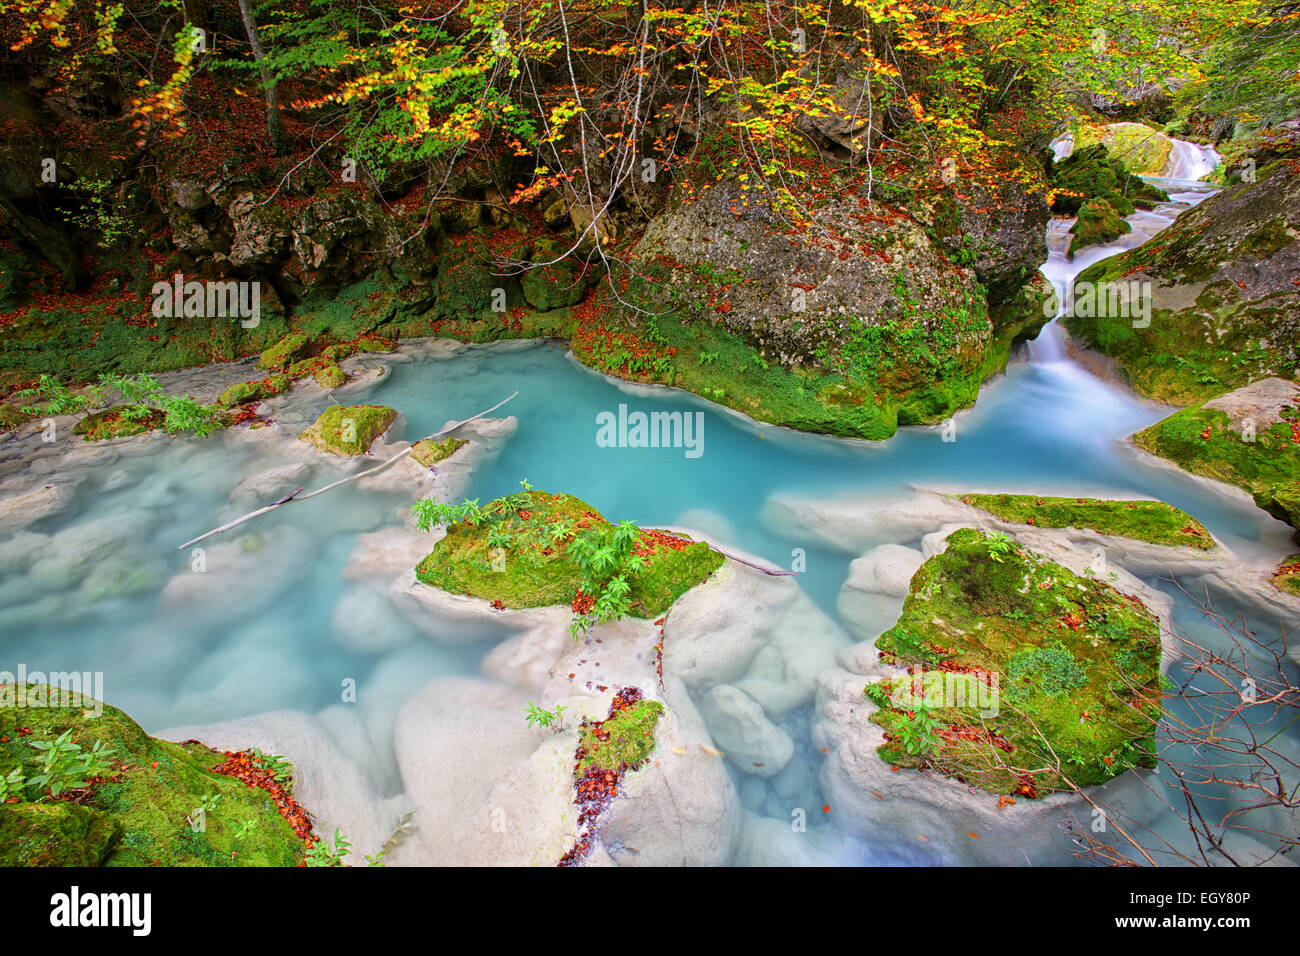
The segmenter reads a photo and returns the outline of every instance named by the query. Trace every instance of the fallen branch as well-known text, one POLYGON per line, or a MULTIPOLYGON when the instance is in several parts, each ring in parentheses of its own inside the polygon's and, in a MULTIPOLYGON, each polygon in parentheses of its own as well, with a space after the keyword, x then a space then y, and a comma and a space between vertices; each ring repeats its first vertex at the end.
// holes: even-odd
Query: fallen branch
MULTIPOLYGON (((300 495, 301 488, 268 505, 240 517, 178 546, 178 550, 186 548, 208 538, 234 528, 252 519, 295 501, 304 501, 344 484, 374 474, 387 468, 413 453, 417 442, 376 466, 341 479, 305 495, 300 495)), ((464 420, 450 424, 420 441, 438 441, 458 429, 491 413, 518 395, 517 391, 494 406, 464 420)))

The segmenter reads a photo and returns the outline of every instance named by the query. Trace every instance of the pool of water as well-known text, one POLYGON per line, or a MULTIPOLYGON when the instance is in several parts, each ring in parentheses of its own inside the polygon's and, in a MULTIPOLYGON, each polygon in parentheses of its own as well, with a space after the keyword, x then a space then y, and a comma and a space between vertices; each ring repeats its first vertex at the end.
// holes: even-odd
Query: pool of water
MULTIPOLYGON (((485 500, 517 489, 519 481, 584 498, 611 519, 691 527, 785 568, 798 548, 807 554, 799 585, 831 618, 853 554, 832 551, 764 518, 764 507, 773 495, 903 494, 916 487, 1156 497, 1192 513, 1233 549, 1246 556, 1283 555, 1290 531, 1254 507, 1187 476, 1145 464, 1122 446, 1122 438, 1170 413, 1096 377, 1067 357, 1056 324, 983 390, 977 406, 956 416, 955 431, 909 427, 881 444, 850 441, 762 426, 678 390, 623 387, 578 365, 559 343, 474 348, 448 358, 394 365, 388 381, 365 398, 403 411, 407 437, 419 436, 519 392, 499 414, 515 415, 520 426, 499 456, 473 475, 467 495, 485 500), (631 410, 703 413, 702 454, 689 458, 681 448, 607 448, 597 444, 599 414, 631 410)), ((56 562, 0 577, 1 656, 6 667, 23 661, 29 669, 104 671, 106 697, 152 730, 220 721, 277 709, 315 712, 337 701, 340 678, 383 684, 386 712, 366 722, 376 752, 391 748, 392 710, 434 676, 477 673, 485 649, 419 641, 416 632, 394 635, 389 649, 362 651, 333 639, 333 622, 343 569, 361 533, 392 525, 410 499, 348 486, 260 519, 237 535, 204 544, 211 571, 201 593, 174 589, 195 556, 176 545, 247 510, 227 500, 239 476, 283 463, 252 444, 216 436, 200 441, 160 442, 96 468, 78 490, 77 506, 28 530, 63 540, 69 552, 89 555, 81 565, 56 562), (129 593, 114 597, 113 581, 91 580, 107 564, 143 577, 129 593)), ((1137 218, 1134 235, 1068 262, 1063 253, 1062 223, 1054 223, 1046 275, 1065 283, 1084 265, 1138 243, 1204 194, 1202 186, 1184 183, 1183 202, 1137 218)), ((734 770, 749 809, 789 819, 776 793, 734 770)), ((786 722, 812 765, 807 708, 786 722)), ((842 862, 894 862, 845 840, 842 862)), ((1265 641, 1277 640, 1276 621, 1254 622, 1265 641)), ((392 774, 378 773, 376 789, 390 794, 397 785, 392 774)), ((1182 607, 1182 621, 1195 628, 1193 610, 1182 607)), ((1172 582, 1151 582, 1174 594, 1172 582)))

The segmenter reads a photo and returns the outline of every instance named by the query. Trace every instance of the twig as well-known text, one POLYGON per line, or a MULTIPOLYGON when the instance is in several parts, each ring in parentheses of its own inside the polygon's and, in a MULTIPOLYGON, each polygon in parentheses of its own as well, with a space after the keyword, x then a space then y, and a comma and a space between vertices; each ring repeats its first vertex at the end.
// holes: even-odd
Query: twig
MULTIPOLYGON (((414 447, 417 442, 376 466, 341 479, 305 495, 299 495, 300 489, 269 505, 256 510, 184 543, 178 546, 178 550, 183 549, 215 535, 229 530, 253 518, 295 501, 304 501, 344 484, 381 471, 413 453, 414 447)), ((489 408, 471 417, 445 427, 421 440, 435 441, 468 424, 489 414, 519 395, 517 390, 504 400, 489 408)))

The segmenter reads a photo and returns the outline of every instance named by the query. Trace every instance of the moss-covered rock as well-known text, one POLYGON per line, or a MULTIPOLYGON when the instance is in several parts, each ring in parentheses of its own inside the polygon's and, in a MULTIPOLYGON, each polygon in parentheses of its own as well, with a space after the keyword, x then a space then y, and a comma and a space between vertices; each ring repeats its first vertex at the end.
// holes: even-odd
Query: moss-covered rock
POLYGON ((354 457, 365 453, 372 442, 389 428, 398 416, 397 410, 384 406, 370 405, 346 406, 334 405, 324 411, 312 426, 300 434, 299 440, 310 443, 321 451, 346 457, 354 457))
MULTIPOLYGON (((32 743, 51 743, 68 731, 66 741, 88 754, 97 745, 112 751, 107 772, 76 789, 77 804, 56 800, 28 786, 22 802, 0 807, 0 865, 219 866, 245 865, 297 866, 304 847, 267 792, 250 786, 233 777, 212 772, 225 756, 194 741, 180 746, 150 737, 121 710, 102 704, 83 696, 51 702, 69 706, 36 706, 30 696, 18 698, 16 684, 0 687, 0 697, 9 694, 7 706, 0 707, 0 778, 16 770, 27 780, 40 773, 42 754, 32 743)), ((23 685, 43 703, 41 685, 23 685)))
POLYGON ((588 273, 594 276, 595 270, 588 270, 584 261, 573 257, 561 258, 570 244, 546 238, 535 242, 529 257, 533 263, 549 263, 531 268, 520 277, 521 288, 525 299, 531 307, 542 312, 575 305, 581 300, 591 280, 588 273))
POLYGON ((1164 502, 1144 500, 1120 500, 1005 494, 968 494, 960 497, 963 502, 985 511, 1007 522, 1045 528, 1065 528, 1090 529, 1102 534, 1119 536, 1160 545, 1188 547, 1203 550, 1215 548, 1215 542, 1207 529, 1192 516, 1164 502))
POLYGON ((1070 228, 1070 232, 1073 236, 1069 248, 1069 256, 1073 256, 1077 250, 1087 246, 1108 243, 1131 231, 1132 227, 1122 216, 1111 203, 1102 198, 1094 198, 1083 204, 1079 211, 1076 221, 1070 228))
POLYGON ((1289 557, 1283 561, 1275 572, 1272 579, 1275 585, 1285 591, 1300 596, 1300 553, 1289 557))
MULTIPOLYGON (((607 528, 611 524, 587 503, 575 497, 532 489, 488 503, 484 518, 477 526, 463 520, 453 523, 431 553, 417 565, 416 576, 422 583, 450 592, 497 602, 505 609, 568 605, 585 614, 580 593, 584 573, 569 552, 573 540, 585 530, 607 528)), ((635 549, 646 559, 643 569, 629 576, 629 607, 633 616, 652 618, 664 613, 684 593, 710 576, 726 559, 704 543, 652 531, 641 531, 635 549)))
POLYGON ((271 370, 283 370, 305 355, 311 346, 311 340, 307 335, 297 332, 285 336, 273 345, 262 352, 257 364, 259 368, 271 370))
POLYGON ((1268 375, 1294 379, 1300 364, 1300 288, 1292 280, 1300 274, 1300 177, 1289 170, 1295 156, 1259 168, 1256 183, 1223 190, 1181 215, 1168 229, 1138 248, 1104 260, 1084 270, 1076 279, 1078 286, 1141 282, 1149 299, 1149 321, 1135 325, 1128 309, 1097 309, 1088 314, 1069 314, 1063 320, 1070 333, 1084 344, 1113 358, 1124 376, 1142 394, 1171 404, 1191 405, 1268 375))
POLYGON ((1156 203, 1169 201, 1165 192, 1130 173, 1122 160, 1112 155, 1105 144, 1100 143, 1075 150, 1071 155, 1053 167, 1049 181, 1053 191, 1052 211, 1064 215, 1077 215, 1081 207, 1091 199, 1104 199, 1122 214, 1129 214, 1135 208, 1152 209, 1156 203))
POLYGON ((92 808, 64 801, 46 803, 24 802, 0 805, 0 866, 66 866, 91 867, 103 864, 121 837, 123 828, 112 816, 92 808))
POLYGON ((1082 126, 1074 134, 1077 147, 1086 147, 1100 142, 1106 146, 1111 156, 1124 163, 1127 170, 1138 176, 1160 176, 1164 174, 1173 146, 1171 135, 1140 123, 1122 122, 1099 127, 1082 126))
POLYGON ((996 793, 1036 797, 1052 791, 1100 783, 1132 767, 1155 767, 1154 731, 1162 713, 1160 679, 1161 644, 1159 620, 1135 597, 1121 593, 1107 583, 1081 576, 1000 536, 964 528, 949 535, 946 551, 927 560, 913 577, 899 621, 876 642, 885 660, 914 669, 908 677, 888 679, 868 686, 864 693, 881 708, 871 718, 887 732, 880 758, 901 767, 926 768, 996 793))
POLYGON ((412 456, 419 464, 430 467, 447 458, 460 448, 468 444, 468 440, 448 437, 439 442, 426 439, 419 441, 413 447, 412 456))
POLYGON ((639 767, 654 750, 656 725, 665 708, 657 701, 643 699, 617 710, 605 720, 597 722, 584 722, 580 730, 579 757, 575 767, 575 774, 580 777, 588 771, 594 769, 618 772, 639 767))
POLYGON ((1133 442, 1147 452, 1168 459, 1188 471, 1241 487, 1253 496, 1257 505, 1279 519, 1300 529, 1300 386, 1278 379, 1266 379, 1200 405, 1179 412, 1134 435, 1133 442))
POLYGON ((760 194, 724 180, 692 202, 679 202, 653 221, 629 256, 629 273, 615 277, 618 297, 605 290, 579 307, 579 325, 572 338, 573 353, 586 364, 622 378, 675 385, 763 421, 805 430, 873 439, 889 438, 901 424, 937 423, 976 400, 981 383, 1004 367, 1010 347, 990 317, 988 297, 973 270, 957 266, 917 222, 867 200, 865 178, 849 177, 834 195, 818 205, 814 222, 799 232, 770 228, 781 217, 760 194))
POLYGON ((323 388, 330 389, 342 386, 347 380, 347 375, 337 364, 330 362, 316 369, 312 374, 316 383, 323 388))
POLYGON ((162 411, 152 410, 143 414, 131 406, 116 405, 87 416, 79 421, 74 427, 74 434, 80 435, 89 441, 96 441, 138 435, 161 427, 166 417, 162 411))
POLYGON ((224 390, 218 399, 218 404, 227 409, 263 399, 279 393, 289 387, 290 381, 285 374, 276 374, 264 379, 251 382, 235 383, 224 390))

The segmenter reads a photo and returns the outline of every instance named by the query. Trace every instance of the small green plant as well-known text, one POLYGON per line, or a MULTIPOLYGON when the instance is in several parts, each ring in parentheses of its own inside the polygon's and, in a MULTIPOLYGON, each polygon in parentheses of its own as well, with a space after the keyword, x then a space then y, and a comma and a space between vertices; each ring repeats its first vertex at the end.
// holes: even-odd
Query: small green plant
POLYGON ((76 393, 51 375, 41 374, 36 385, 16 392, 16 397, 29 399, 36 398, 44 401, 21 406, 20 410, 26 415, 50 416, 76 414, 103 404, 103 386, 91 386, 83 393, 76 393))
POLYGON ((576 616, 568 629, 575 639, 596 624, 626 616, 630 609, 630 584, 628 578, 640 572, 645 566, 645 559, 633 552, 641 529, 633 521, 625 520, 617 525, 590 529, 574 539, 568 546, 567 554, 578 566, 583 576, 582 590, 596 599, 590 611, 576 616))
POLYGON ((291 763, 283 757, 278 755, 269 755, 257 748, 252 748, 252 762, 260 769, 270 772, 274 780, 287 791, 291 792, 293 783, 293 768, 291 763))
POLYGON ((931 752, 938 746, 939 740, 936 731, 941 724, 932 712, 932 708, 919 699, 911 708, 912 714, 911 718, 905 717, 899 728, 899 740, 908 754, 915 755, 923 755, 931 752))
POLYGON ((6 775, 0 775, 0 806, 15 798, 22 800, 26 782, 21 767, 15 766, 6 775))
POLYGON ((232 834, 236 841, 242 841, 246 839, 251 835, 255 828, 254 820, 245 820, 234 825, 232 829, 232 834))
POLYGON ((449 525, 463 520, 474 527, 480 525, 487 516, 485 511, 479 507, 478 499, 468 499, 459 505, 453 505, 430 499, 420 499, 412 507, 417 519, 417 528, 422 531, 428 531, 435 525, 449 525))
POLYGON ((83 177, 72 183, 57 182, 57 185, 71 193, 79 203, 80 209, 65 213, 65 218, 69 223, 89 229, 97 234, 99 245, 106 249, 114 247, 131 233, 133 224, 127 215, 115 208, 111 195, 113 185, 111 180, 83 177))
POLYGON ((206 813, 215 813, 219 806, 221 801, 221 794, 217 793, 206 794, 200 801, 198 808, 202 810, 206 813))
POLYGON ((559 543, 572 538, 576 532, 576 529, 572 522, 564 520, 553 525, 549 532, 549 538, 552 543, 559 543))
POLYGON ((351 849, 351 845, 336 827, 332 843, 323 839, 318 839, 310 845, 305 854, 305 860, 308 867, 342 867, 351 849))
POLYGON ((526 710, 525 721, 531 727, 539 727, 548 728, 555 725, 558 730, 562 725, 562 713, 566 708, 561 705, 557 705, 554 711, 549 711, 529 700, 526 710))
POLYGON ((1006 555, 1010 554, 1013 549, 1012 541, 1002 532, 994 532, 987 537, 989 559, 1001 563, 1006 555))
POLYGON ((66 791, 80 789, 87 786, 92 779, 105 775, 111 766, 115 752, 99 741, 90 751, 83 751, 80 745, 70 740, 72 730, 66 730, 53 741, 29 741, 30 746, 40 752, 39 772, 27 780, 26 785, 40 791, 48 791, 51 796, 56 798, 66 791))

